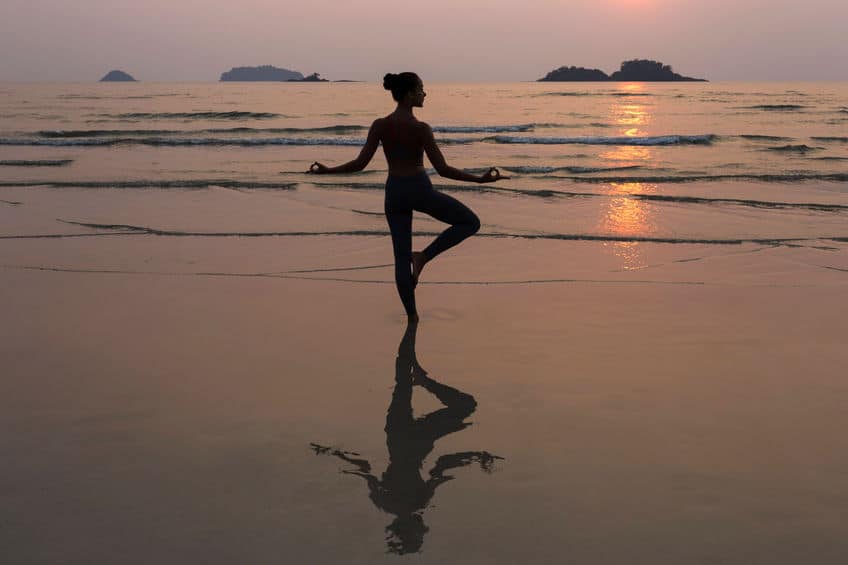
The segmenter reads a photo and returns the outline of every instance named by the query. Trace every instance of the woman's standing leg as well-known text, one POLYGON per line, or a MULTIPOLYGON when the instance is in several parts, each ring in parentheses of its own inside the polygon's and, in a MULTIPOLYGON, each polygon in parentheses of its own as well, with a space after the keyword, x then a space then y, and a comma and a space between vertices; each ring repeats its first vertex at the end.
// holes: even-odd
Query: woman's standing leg
POLYGON ((395 265, 394 266, 396 286, 402 302, 408 316, 412 317, 417 315, 414 292, 414 286, 411 268, 412 250, 412 212, 390 212, 387 205, 386 216, 391 233, 395 265))

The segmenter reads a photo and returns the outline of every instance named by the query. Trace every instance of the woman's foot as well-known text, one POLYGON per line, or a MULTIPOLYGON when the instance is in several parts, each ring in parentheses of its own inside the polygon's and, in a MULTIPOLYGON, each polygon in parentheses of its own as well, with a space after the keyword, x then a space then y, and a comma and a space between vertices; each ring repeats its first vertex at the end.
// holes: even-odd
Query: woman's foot
POLYGON ((412 252, 412 273, 413 285, 417 285, 420 275, 424 267, 428 261, 426 255, 422 252, 412 252))

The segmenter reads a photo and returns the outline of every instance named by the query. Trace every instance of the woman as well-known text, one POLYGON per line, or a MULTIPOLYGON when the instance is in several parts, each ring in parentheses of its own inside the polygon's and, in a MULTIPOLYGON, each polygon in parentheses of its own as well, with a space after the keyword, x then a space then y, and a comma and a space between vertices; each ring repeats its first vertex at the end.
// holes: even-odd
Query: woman
POLYGON ((395 111, 386 117, 375 120, 370 128, 365 145, 356 159, 335 167, 329 167, 317 162, 313 163, 308 172, 315 174, 345 173, 364 170, 381 142, 389 168, 385 194, 385 212, 392 238, 395 263, 395 280, 400 297, 410 321, 418 321, 414 290, 424 266, 439 254, 456 245, 479 230, 480 220, 470 209, 454 198, 434 190, 423 165, 424 151, 440 176, 456 180, 481 183, 493 182, 504 178, 494 166, 483 175, 474 175, 450 166, 446 162, 434 139, 431 126, 414 118, 413 108, 422 106, 426 96, 421 79, 415 73, 385 74, 383 85, 397 103, 395 111), (423 250, 418 252, 412 252, 412 210, 420 211, 451 225, 423 250))

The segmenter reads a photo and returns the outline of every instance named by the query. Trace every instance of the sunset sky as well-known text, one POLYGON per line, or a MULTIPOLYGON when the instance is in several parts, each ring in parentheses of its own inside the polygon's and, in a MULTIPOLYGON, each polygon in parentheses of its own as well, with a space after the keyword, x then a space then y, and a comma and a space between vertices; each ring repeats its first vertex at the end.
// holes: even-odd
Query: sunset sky
POLYGON ((112 69, 123 69, 143 81, 214 81, 232 66, 271 64, 305 73, 318 72, 330 79, 376 80, 388 71, 416 70, 428 81, 531 81, 562 65, 592 66, 611 73, 627 58, 651 58, 663 61, 683 74, 717 80, 848 80, 848 43, 845 39, 848 0, 442 0, 416 2, 380 0, 3 0, 0 4, 0 81, 93 81, 112 69))

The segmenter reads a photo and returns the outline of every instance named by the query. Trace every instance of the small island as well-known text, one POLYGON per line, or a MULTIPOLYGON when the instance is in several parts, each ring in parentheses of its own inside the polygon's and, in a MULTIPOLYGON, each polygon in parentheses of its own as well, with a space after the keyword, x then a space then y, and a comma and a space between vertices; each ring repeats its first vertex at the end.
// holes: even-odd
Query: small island
POLYGON ((255 67, 236 67, 228 71, 221 74, 220 81, 224 82, 231 81, 243 82, 256 81, 281 82, 294 81, 301 81, 305 79, 302 73, 282 68, 278 68, 271 65, 263 65, 255 67))
POLYGON ((99 82, 137 82, 137 80, 129 74, 120 70, 112 70, 105 75, 99 82))
POLYGON ((304 78, 298 79, 289 79, 288 82, 330 82, 326 79, 320 78, 319 73, 314 73, 304 78))
POLYGON ((672 67, 657 61, 642 59, 635 59, 622 62, 619 70, 609 75, 598 69, 590 69, 572 66, 568 67, 564 66, 550 72, 544 77, 536 81, 540 82, 582 82, 627 81, 650 82, 706 82, 708 80, 683 76, 674 72, 672 67))

